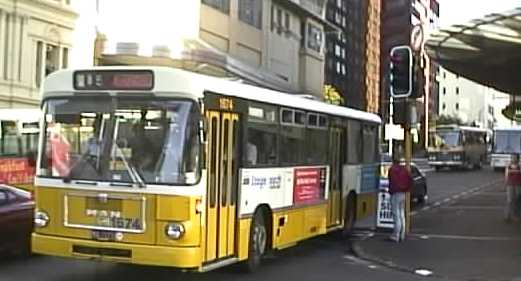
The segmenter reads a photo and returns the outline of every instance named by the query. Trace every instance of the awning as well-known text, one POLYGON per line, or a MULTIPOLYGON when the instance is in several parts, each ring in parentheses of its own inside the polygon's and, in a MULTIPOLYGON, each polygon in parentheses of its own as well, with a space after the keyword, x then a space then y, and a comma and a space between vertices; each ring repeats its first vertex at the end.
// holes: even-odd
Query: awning
POLYGON ((510 94, 521 95, 521 7, 502 13, 488 15, 481 19, 473 20, 465 24, 460 24, 439 30, 432 34, 426 44, 426 49, 429 56, 450 71, 479 83, 510 94))

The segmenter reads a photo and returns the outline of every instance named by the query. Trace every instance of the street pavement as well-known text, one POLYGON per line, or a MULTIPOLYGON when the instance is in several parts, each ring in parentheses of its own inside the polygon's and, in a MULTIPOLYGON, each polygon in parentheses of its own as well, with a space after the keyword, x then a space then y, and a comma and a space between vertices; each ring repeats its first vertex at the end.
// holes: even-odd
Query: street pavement
POLYGON ((206 273, 185 273, 166 268, 138 266, 87 261, 41 256, 37 256, 26 259, 5 259, 0 262, 0 281, 6 281, 94 281, 115 281, 119 280, 132 281, 154 281, 169 280, 196 281, 242 280, 263 281, 267 280, 274 281, 280 280, 285 281, 348 280, 359 281, 382 280, 416 281, 427 280, 423 277, 399 271, 357 258, 351 254, 350 245, 339 233, 321 237, 304 242, 292 248, 274 253, 264 260, 261 268, 258 272, 251 274, 240 272, 235 266, 206 273))
POLYGON ((383 241, 384 235, 377 233, 370 239, 366 234, 374 232, 363 229, 350 241, 343 239, 338 232, 306 241, 294 247, 270 254, 258 272, 249 274, 239 272, 236 267, 230 267, 206 273, 185 273, 167 268, 138 266, 40 256, 25 258, 0 258, 0 281, 21 280, 63 281, 72 280, 84 281, 147 280, 181 280, 185 281, 198 280, 263 280, 277 281, 330 280, 334 279, 359 281, 370 280, 445 280, 449 277, 464 277, 468 280, 512 280, 508 278, 498 279, 480 279, 475 267, 485 272, 487 267, 495 268, 504 262, 508 263, 504 271, 493 270, 484 275, 488 277, 494 276, 505 277, 515 276, 516 267, 514 266, 516 255, 521 259, 521 247, 516 240, 511 240, 521 229, 514 225, 504 225, 501 219, 500 210, 496 210, 502 199, 499 191, 476 188, 489 182, 497 181, 502 175, 487 170, 479 171, 431 172, 427 174, 431 200, 428 204, 414 207, 414 235, 404 244, 394 244, 383 241), (454 201, 444 207, 434 207, 437 203, 469 191, 474 192, 461 195, 463 199, 454 201), (434 271, 434 276, 426 277, 412 271, 412 269, 423 268, 434 271), (476 204, 489 206, 476 211, 476 204), (487 241, 491 238, 502 237, 503 240, 487 241), (476 196, 480 202, 472 202, 476 196), (468 236, 477 236, 471 240, 468 236), (480 229, 487 230, 481 234, 480 229), (451 209, 459 206, 463 206, 458 209, 451 209), (421 238, 424 234, 430 236, 421 238), (428 207, 433 209, 422 210, 428 207))
POLYGON ((422 269, 436 277, 451 280, 521 280, 521 224, 503 222, 503 210, 505 195, 502 180, 502 173, 496 173, 487 169, 482 171, 462 172, 445 172, 430 173, 428 177, 430 197, 429 202, 426 206, 418 206, 414 209, 412 219, 412 230, 405 242, 399 244, 387 241, 388 233, 382 232, 373 233, 353 240, 353 248, 358 257, 405 272, 412 272, 422 269))

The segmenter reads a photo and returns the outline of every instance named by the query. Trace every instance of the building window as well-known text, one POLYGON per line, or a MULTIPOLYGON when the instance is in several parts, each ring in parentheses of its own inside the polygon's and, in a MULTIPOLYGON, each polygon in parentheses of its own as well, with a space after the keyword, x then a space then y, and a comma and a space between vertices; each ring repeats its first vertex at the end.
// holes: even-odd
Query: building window
POLYGON ((229 0, 202 0, 202 3, 212 7, 219 10, 224 13, 228 14, 229 12, 229 0))
MULTIPOLYGON (((258 28, 261 28, 262 20, 262 0, 239 0, 239 19, 242 21, 258 28)), ((279 24, 282 22, 280 20, 279 24)))
POLYGON ((42 76, 42 69, 43 71, 42 64, 43 60, 42 58, 43 46, 43 42, 39 41, 37 42, 36 51, 36 71, 35 82, 37 87, 39 87, 41 86, 42 76))
POLYGON ((444 102, 442 105, 442 110, 445 110, 446 109, 446 105, 444 102))
POLYGON ((290 14, 286 12, 284 14, 284 27, 287 32, 289 32, 291 28, 291 21, 290 14))
POLYGON ((459 87, 456 87, 456 95, 459 95, 459 87))
POLYGON ((456 110, 459 110, 459 103, 456 103, 455 106, 456 110))
POLYGON ((47 76, 53 72, 59 69, 59 49, 58 47, 53 45, 48 44, 46 45, 45 62, 45 76, 47 76))
POLYGON ((69 49, 65 47, 62 50, 62 63, 61 68, 66 68, 68 67, 69 55, 69 49))
POLYGON ((446 93, 446 89, 447 88, 443 87, 443 95, 447 94, 446 93))
POLYGON ((307 40, 306 38, 308 48, 313 50, 317 52, 321 52, 322 43, 323 39, 323 35, 322 31, 318 26, 311 23, 308 23, 307 34, 307 40))

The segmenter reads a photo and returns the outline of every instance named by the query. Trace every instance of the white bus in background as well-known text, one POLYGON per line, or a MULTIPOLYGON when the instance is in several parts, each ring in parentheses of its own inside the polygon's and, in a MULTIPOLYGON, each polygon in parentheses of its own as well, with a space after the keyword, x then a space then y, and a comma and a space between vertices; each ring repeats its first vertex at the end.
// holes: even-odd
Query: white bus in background
POLYGON ((491 156, 491 165, 495 170, 499 170, 504 168, 508 164, 510 160, 511 154, 516 153, 521 153, 521 127, 505 127, 503 128, 495 128, 493 135, 493 146, 491 156))

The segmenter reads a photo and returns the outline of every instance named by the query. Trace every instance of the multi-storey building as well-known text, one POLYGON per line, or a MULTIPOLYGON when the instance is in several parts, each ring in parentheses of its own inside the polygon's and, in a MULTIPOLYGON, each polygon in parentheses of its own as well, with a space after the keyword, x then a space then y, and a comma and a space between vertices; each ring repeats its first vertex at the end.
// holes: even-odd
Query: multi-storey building
POLYGON ((477 126, 484 128, 492 129, 496 126, 507 126, 512 123, 502 115, 501 110, 509 104, 510 100, 510 96, 504 93, 499 92, 493 89, 476 83, 452 73, 440 67, 438 78, 439 82, 439 102, 438 115, 459 119, 464 123, 477 126))
MULTIPOLYGON (((389 107, 390 93, 389 88, 390 59, 389 55, 390 51, 394 46, 403 45, 411 45, 411 33, 414 26, 422 26, 424 40, 438 25, 439 13, 439 4, 437 0, 394 0, 392 1, 382 1, 381 18, 382 16, 381 33, 381 67, 381 106, 380 111, 384 121, 389 122, 389 107)), ((423 76, 424 85, 423 86, 424 98, 417 100, 417 118, 420 124, 420 131, 418 138, 423 146, 427 146, 429 120, 431 120, 430 115, 435 117, 438 86, 435 77, 437 70, 437 65, 432 62, 422 49, 418 57, 420 58, 423 71, 419 75, 423 76)))
POLYGON ((381 0, 367 0, 367 25, 365 58, 365 70, 366 78, 365 76, 366 102, 366 111, 375 113, 379 113, 380 101, 380 25, 381 19, 380 15, 381 5, 381 0))
POLYGON ((366 102, 365 98, 366 88, 365 82, 366 72, 365 64, 366 56, 366 50, 367 44, 366 40, 367 28, 367 9, 366 0, 347 0, 348 17, 347 18, 347 62, 348 67, 347 72, 347 92, 345 95, 346 104, 351 107, 357 108, 362 110, 366 108, 366 102))
MULTIPOLYGON (((168 53, 174 48, 156 47, 155 57, 144 58, 137 55, 139 46, 120 44, 120 52, 106 52, 101 59, 101 63, 106 65, 143 63, 176 66, 195 71, 220 76, 232 77, 250 83, 279 90, 302 94, 310 94, 322 99, 324 80, 324 37, 329 31, 337 29, 325 20, 326 0, 201 0, 197 1, 183 1, 178 8, 171 11, 172 24, 184 26, 192 32, 177 39, 167 28, 159 28, 166 38, 180 42, 183 48, 175 54, 168 53), (182 22, 175 22, 176 18, 183 18, 182 22)), ((106 35, 110 44, 112 34, 108 33, 106 35)), ((158 6, 153 9, 163 9, 158 6)), ((104 11, 108 13, 117 11, 104 11)))
POLYGON ((333 86, 343 97, 347 106, 351 106, 351 100, 347 99, 346 95, 348 91, 347 74, 347 40, 346 36, 347 20, 347 10, 348 4, 346 0, 327 0, 326 19, 338 28, 338 31, 328 32, 326 35, 326 41, 325 80, 325 84, 333 86))
POLYGON ((35 107, 39 105, 40 100, 39 89, 45 76, 58 69, 67 67, 72 45, 72 35, 77 15, 70 6, 70 0, 50 0, 30 1, 0 0, 0 108, 35 107))

